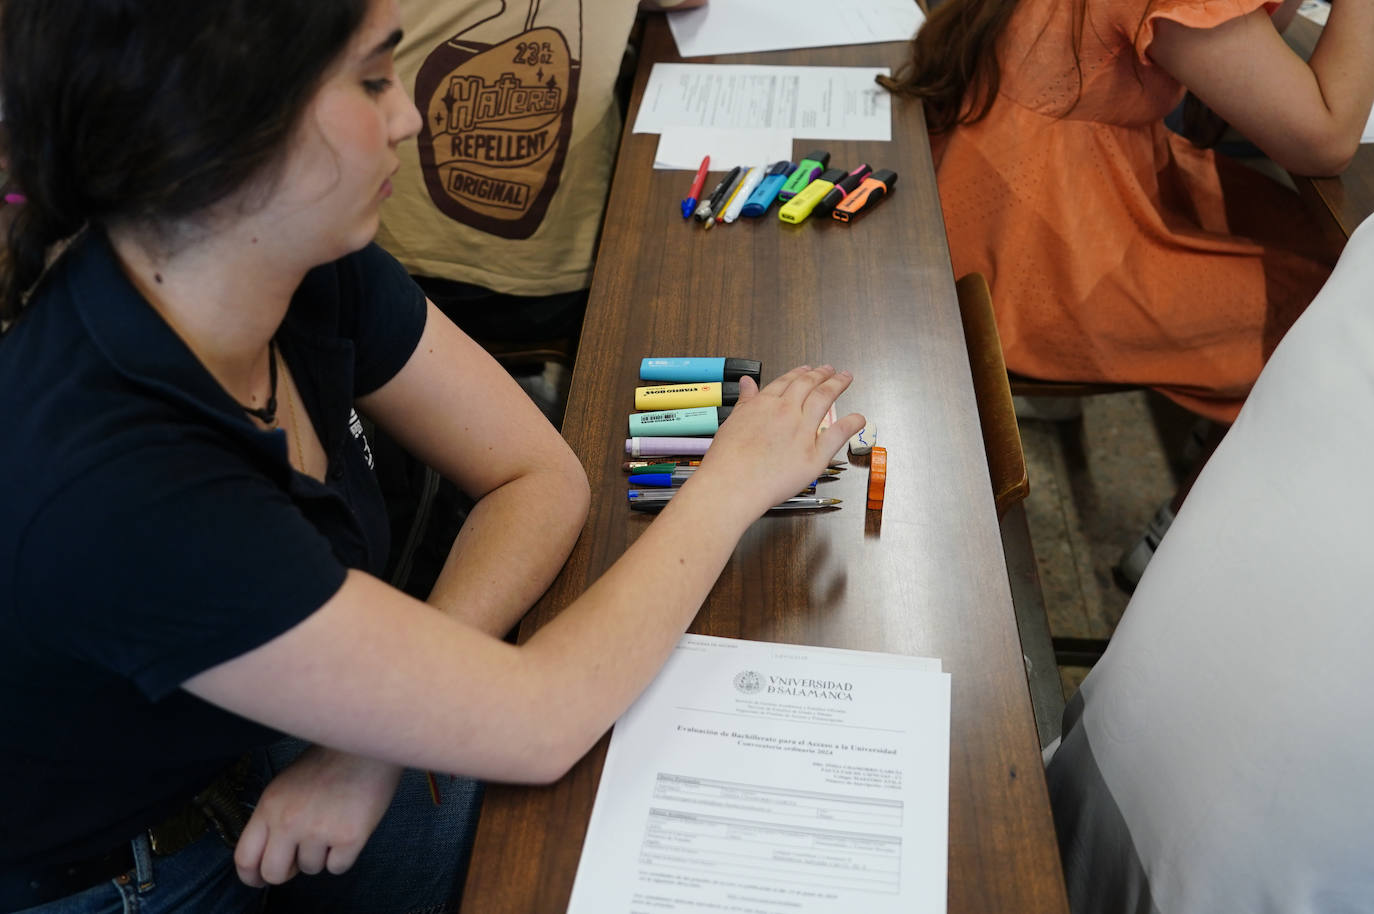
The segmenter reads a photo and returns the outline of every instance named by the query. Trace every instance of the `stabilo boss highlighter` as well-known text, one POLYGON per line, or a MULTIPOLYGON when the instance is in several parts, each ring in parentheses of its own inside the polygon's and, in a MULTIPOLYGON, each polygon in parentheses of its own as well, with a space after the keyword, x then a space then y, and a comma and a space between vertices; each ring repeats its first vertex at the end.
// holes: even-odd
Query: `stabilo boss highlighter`
POLYGON ((632 437, 625 440, 625 454, 632 458, 655 456, 688 457, 704 455, 714 438, 682 437, 632 437))
POLYGON ((893 171, 884 169, 874 172, 864 179, 862 183, 841 202, 837 205, 831 215, 833 219, 847 223, 853 218, 874 207, 890 193, 897 180, 897 174, 893 171))
POLYGON ((735 404, 739 396, 739 382, 702 382, 678 385, 637 387, 635 391, 635 410, 664 410, 729 405, 735 404))
POLYGON ((629 415, 629 435, 641 437, 692 436, 712 436, 730 414, 732 406, 651 411, 629 415))
POLYGON ((685 383, 689 382, 736 381, 747 375, 758 382, 761 376, 761 361, 735 358, 659 357, 641 359, 640 378, 645 381, 685 383))
POLYGON ((866 164, 861 164, 838 182, 827 192, 814 209, 814 215, 822 217, 832 214, 836 206, 840 203, 862 183, 872 171, 871 167, 866 164))
POLYGON ((770 208, 788 177, 796 170, 796 166, 789 161, 779 161, 773 165, 741 209, 741 215, 750 218, 761 216, 770 208))
POLYGON ((805 220, 825 195, 834 187, 835 183, 847 176, 845 171, 838 169, 830 169, 809 184, 803 190, 781 207, 779 217, 782 221, 798 225, 805 220))
POLYGON ((826 150, 814 150, 801 160, 794 171, 783 185, 778 195, 779 199, 786 201, 798 194, 823 172, 828 164, 830 156, 826 150))

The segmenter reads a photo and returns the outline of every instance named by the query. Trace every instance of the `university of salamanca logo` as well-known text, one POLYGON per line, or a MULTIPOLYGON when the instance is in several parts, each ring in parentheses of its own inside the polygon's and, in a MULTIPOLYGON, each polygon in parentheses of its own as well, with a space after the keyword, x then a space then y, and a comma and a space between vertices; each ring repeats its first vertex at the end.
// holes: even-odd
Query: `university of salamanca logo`
POLYGON ((763 679, 758 673, 750 670, 744 670, 737 674, 733 680, 735 688, 742 693, 750 695, 759 693, 763 687, 763 679))

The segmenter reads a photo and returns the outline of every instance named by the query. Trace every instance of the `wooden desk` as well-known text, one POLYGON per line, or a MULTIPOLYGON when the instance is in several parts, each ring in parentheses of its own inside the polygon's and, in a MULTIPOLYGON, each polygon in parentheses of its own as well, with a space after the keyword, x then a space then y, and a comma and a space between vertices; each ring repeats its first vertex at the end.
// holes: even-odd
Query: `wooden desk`
MULTIPOLYGON (((1374 213, 1374 144, 1362 144, 1348 169, 1341 176, 1326 178, 1293 176, 1300 193, 1315 207, 1315 211, 1329 214, 1342 238, 1347 238, 1362 221, 1374 213)), ((1323 28, 1301 16, 1296 16, 1284 36, 1304 58, 1310 57, 1323 28)))
MULTIPOLYGON (((766 380, 803 361, 851 367, 858 378, 840 405, 867 413, 890 454, 885 511, 870 516, 864 509, 865 467, 854 467, 825 491, 846 499, 843 508, 825 515, 764 517, 748 531, 691 628, 695 633, 937 656, 952 675, 948 909, 952 912, 1064 912, 1064 889, 922 114, 917 104, 895 104, 893 143, 829 142, 836 165, 891 167, 901 175, 893 196, 854 225, 815 220, 789 227, 774 214, 706 231, 678 215, 691 174, 650 169, 658 138, 628 132, 653 61, 679 59, 661 16, 648 23, 575 370, 564 433, 586 467, 594 496, 588 525, 565 570, 520 628, 522 640, 578 596, 651 522, 626 508, 623 443, 641 356, 720 355, 763 359, 766 380)), ((491 787, 487 794, 462 908, 470 914, 548 914, 565 911, 604 757, 605 738, 564 779, 549 788, 491 787)), ((730 62, 846 65, 899 64, 905 48, 895 44, 730 57, 730 62)), ((793 154, 827 144, 801 141, 793 154)))

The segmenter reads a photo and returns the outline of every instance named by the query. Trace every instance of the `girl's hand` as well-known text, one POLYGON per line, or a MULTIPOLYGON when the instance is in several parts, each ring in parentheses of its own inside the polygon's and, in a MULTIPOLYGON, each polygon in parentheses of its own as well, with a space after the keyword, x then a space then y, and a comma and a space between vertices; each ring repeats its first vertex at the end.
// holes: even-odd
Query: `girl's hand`
POLYGON ((830 407, 852 381, 852 374, 826 365, 816 370, 805 365, 791 370, 758 390, 750 378, 740 380, 740 396, 731 414, 718 431, 698 471, 685 486, 700 486, 699 480, 708 480, 730 501, 750 508, 755 515, 795 494, 812 482, 851 436, 863 428, 866 419, 857 412, 844 416, 819 436, 817 430, 830 407))
POLYGON ((351 867, 390 803, 403 769, 398 766, 314 745, 268 784, 237 844, 234 857, 240 881, 255 887, 284 883, 299 873, 316 874, 326 870, 338 875, 351 867))

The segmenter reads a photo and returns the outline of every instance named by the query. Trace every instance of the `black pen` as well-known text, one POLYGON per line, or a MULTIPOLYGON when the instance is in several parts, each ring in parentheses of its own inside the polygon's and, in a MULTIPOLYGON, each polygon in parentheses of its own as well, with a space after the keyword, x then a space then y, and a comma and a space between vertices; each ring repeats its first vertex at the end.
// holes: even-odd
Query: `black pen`
POLYGON ((741 173, 741 166, 734 166, 718 184, 707 199, 700 204, 694 214, 694 218, 700 222, 705 222, 713 217, 729 190, 741 173))

